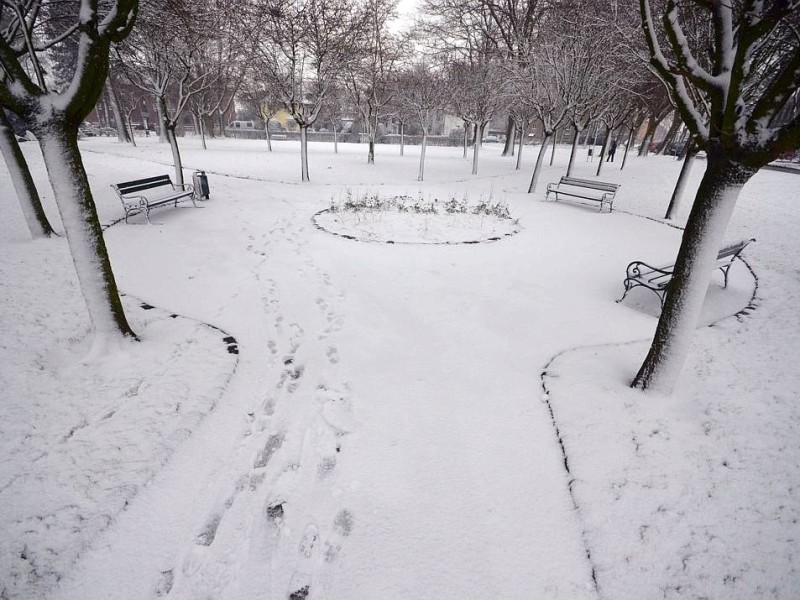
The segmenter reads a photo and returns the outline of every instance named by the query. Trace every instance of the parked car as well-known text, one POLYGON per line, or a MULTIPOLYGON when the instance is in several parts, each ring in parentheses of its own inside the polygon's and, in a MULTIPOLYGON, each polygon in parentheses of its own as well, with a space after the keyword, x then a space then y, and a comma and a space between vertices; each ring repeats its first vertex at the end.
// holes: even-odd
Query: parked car
POLYGON ((501 141, 500 140, 497 136, 493 135, 488 135, 483 138, 482 142, 485 143, 498 143, 501 141))
POLYGON ((85 122, 81 125, 80 125, 78 130, 79 136, 90 137, 94 137, 100 135, 100 131, 99 128, 88 122, 85 122))
POLYGON ((233 131, 242 130, 255 130, 255 121, 234 120, 225 128, 233 131))

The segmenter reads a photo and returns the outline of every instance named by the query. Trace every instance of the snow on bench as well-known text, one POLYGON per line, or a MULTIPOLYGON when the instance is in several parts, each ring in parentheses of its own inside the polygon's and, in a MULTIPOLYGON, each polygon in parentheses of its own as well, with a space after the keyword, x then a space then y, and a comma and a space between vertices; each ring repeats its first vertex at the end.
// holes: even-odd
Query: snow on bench
MULTIPOLYGON (((660 267, 653 267, 641 261, 634 261, 629 264, 626 270, 626 277, 624 281, 625 291, 623 295, 617 302, 621 302, 630 290, 636 287, 644 287, 653 291, 659 296, 662 308, 664 303, 667 290, 673 274, 674 264, 660 267)), ((743 240, 723 247, 718 254, 713 269, 720 269, 724 277, 723 288, 727 287, 729 270, 734 261, 749 244, 756 239, 743 240)))
POLYGON ((189 198, 195 207, 197 207, 194 196, 194 187, 190 184, 183 184, 179 185, 173 184, 169 175, 160 175, 152 177, 114 184, 111 186, 115 191, 122 202, 125 212, 125 221, 127 225, 130 215, 144 213, 148 223, 150 223, 149 214, 151 209, 172 203, 175 207, 180 199, 189 198))
POLYGON ((600 202, 600 211, 602 211, 604 204, 607 204, 611 213, 614 198, 617 191, 621 184, 618 184, 563 176, 558 183, 548 183, 546 198, 547 200, 552 192, 558 201, 558 194, 600 202))

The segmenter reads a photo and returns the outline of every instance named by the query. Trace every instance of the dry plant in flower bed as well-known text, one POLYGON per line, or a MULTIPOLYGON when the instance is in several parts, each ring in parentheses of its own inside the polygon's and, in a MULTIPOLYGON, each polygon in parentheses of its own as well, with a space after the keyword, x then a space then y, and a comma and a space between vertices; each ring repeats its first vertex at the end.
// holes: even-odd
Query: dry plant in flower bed
POLYGON ((383 197, 376 193, 368 192, 358 194, 348 189, 340 199, 331 201, 329 208, 317 214, 314 221, 321 229, 351 239, 392 243, 449 244, 494 241, 517 232, 519 228, 518 220, 512 218, 506 203, 483 197, 472 204, 466 196, 460 199, 454 197, 444 200, 421 196, 399 195, 383 197))

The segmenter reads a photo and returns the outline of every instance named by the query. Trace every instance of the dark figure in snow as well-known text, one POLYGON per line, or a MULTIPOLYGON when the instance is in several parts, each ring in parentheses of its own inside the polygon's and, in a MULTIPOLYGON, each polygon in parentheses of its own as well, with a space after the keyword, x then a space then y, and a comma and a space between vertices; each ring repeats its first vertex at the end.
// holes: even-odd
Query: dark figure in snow
POLYGON ((593 156, 593 148, 591 147, 589 147, 587 153, 587 162, 592 162, 593 156))
POLYGON ((609 148, 608 156, 606 160, 608 163, 608 161, 613 162, 614 160, 615 153, 617 146, 617 140, 615 139, 611 141, 609 148))

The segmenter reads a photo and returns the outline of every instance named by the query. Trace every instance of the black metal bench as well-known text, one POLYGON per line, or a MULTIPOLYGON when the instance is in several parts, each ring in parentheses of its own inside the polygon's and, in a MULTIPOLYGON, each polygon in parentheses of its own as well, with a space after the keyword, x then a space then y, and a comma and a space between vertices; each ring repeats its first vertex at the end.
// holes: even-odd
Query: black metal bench
MULTIPOLYGON (((669 284, 673 276, 674 265, 659 267, 653 267, 641 261, 634 261, 629 264, 626 270, 626 277, 623 283, 625 288, 624 295, 616 302, 621 302, 630 290, 636 287, 644 287, 653 291, 660 297, 662 309, 669 284)), ((725 246, 718 253, 713 270, 720 269, 724 277, 723 288, 727 287, 729 270, 733 262, 750 243, 756 240, 753 238, 725 246)))
POLYGON ((150 224, 149 213, 153 208, 170 204, 177 206, 178 201, 187 198, 191 199, 193 205, 197 207, 194 196, 194 187, 190 184, 183 184, 179 185, 173 184, 169 175, 161 175, 152 177, 114 184, 111 186, 115 191, 122 202, 125 212, 125 220, 127 224, 129 216, 136 214, 143 213, 150 224))
POLYGON ((556 201, 560 195, 573 197, 600 202, 600 212, 606 203, 611 213, 614 198, 617 191, 621 184, 611 183, 563 176, 558 183, 549 183, 547 188, 546 200, 550 195, 554 193, 556 201))

